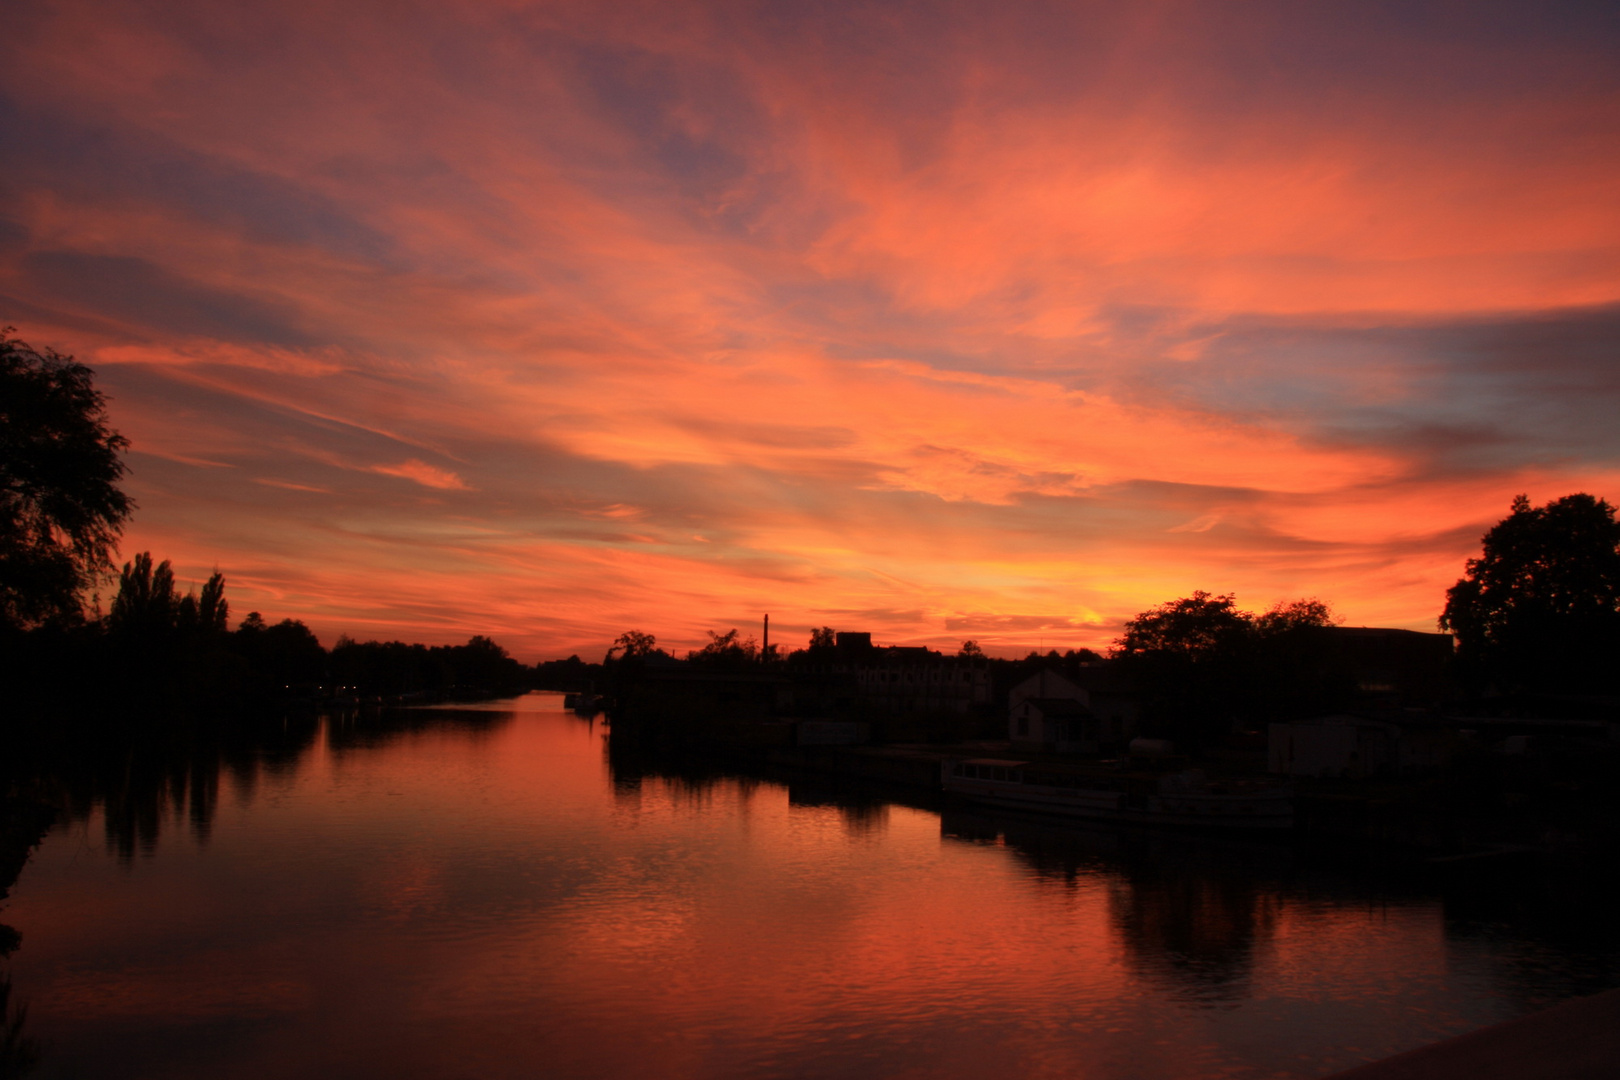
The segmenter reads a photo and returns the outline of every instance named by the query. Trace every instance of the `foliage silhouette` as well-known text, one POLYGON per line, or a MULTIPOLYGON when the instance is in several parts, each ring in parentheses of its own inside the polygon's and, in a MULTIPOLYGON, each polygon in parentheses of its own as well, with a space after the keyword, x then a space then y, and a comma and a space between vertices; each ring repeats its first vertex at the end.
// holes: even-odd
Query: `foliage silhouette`
POLYGON ((324 682, 328 667, 327 654, 312 631, 300 621, 284 619, 275 624, 267 624, 258 612, 250 612, 232 636, 231 650, 246 660, 256 675, 259 694, 275 696, 285 693, 309 693, 311 688, 324 682))
POLYGON ((82 615, 81 596, 110 565, 117 538, 135 504, 116 486, 126 471, 121 456, 128 442, 107 425, 104 396, 93 386, 91 369, 48 348, 41 352, 10 336, 11 327, 0 329, 0 626, 29 627, 50 620, 75 620, 82 615))
POLYGON ((1329 605, 1313 598, 1281 603, 1258 617, 1237 607, 1235 596, 1196 591, 1190 596, 1161 604, 1128 621, 1112 655, 1142 691, 1144 700, 1143 733, 1176 739, 1186 749, 1195 751, 1239 730, 1271 720, 1295 718, 1343 707, 1353 694, 1355 685, 1344 656, 1325 632, 1335 622, 1329 605))
POLYGON ((399 642, 358 642, 342 637, 334 646, 328 659, 333 684, 367 696, 428 695, 451 695, 461 697, 476 697, 520 691, 527 682, 526 669, 490 638, 477 635, 461 646, 429 646, 399 642))
POLYGON ((166 560, 154 567, 151 553, 145 551, 135 556, 121 571, 118 591, 114 598, 108 618, 109 629, 134 634, 167 633, 175 628, 178 603, 174 588, 174 578, 170 561, 166 560))
POLYGON ((1572 693, 1613 692, 1615 657, 1620 647, 1620 524, 1608 502, 1585 493, 1575 493, 1534 508, 1524 494, 1514 498, 1509 515, 1483 535, 1481 556, 1466 562, 1465 575, 1449 590, 1439 626, 1456 634, 1463 677, 1476 689, 1494 688, 1506 692, 1572 693))
POLYGON ((177 605, 176 622, 179 629, 185 632, 213 635, 223 634, 228 626, 229 605, 224 596, 224 576, 216 570, 204 585, 200 595, 189 593, 180 599, 177 605))
POLYGON ((723 634, 718 634, 712 631, 708 632, 710 640, 702 649, 688 653, 687 660, 697 664, 720 667, 742 667, 753 663, 758 659, 759 651, 757 643, 753 637, 741 639, 739 630, 734 628, 723 634))
POLYGON ((574 691, 590 689, 604 674, 604 665, 586 663, 575 653, 565 659, 539 662, 533 667, 530 682, 536 688, 553 690, 574 691))
POLYGON ((622 659, 628 660, 644 658, 656 650, 656 636, 631 629, 616 638, 606 657, 611 660, 615 652, 619 653, 622 659))
POLYGON ((1334 625, 1335 619, 1329 605, 1317 599, 1312 598, 1280 603, 1253 621, 1255 630, 1264 637, 1282 635, 1322 628, 1334 625))
POLYGON ((531 673, 488 636, 476 636, 460 646, 428 646, 340 640, 329 653, 304 623, 286 618, 273 625, 252 611, 233 633, 227 629, 230 608, 223 575, 216 570, 198 592, 178 593, 171 564, 143 551, 124 566, 109 613, 104 619, 67 628, 47 626, 13 634, 15 648, 0 651, 0 678, 6 678, 22 713, 38 719, 71 714, 96 726, 152 722, 175 723, 213 713, 261 712, 292 706, 307 708, 327 699, 354 704, 359 696, 373 704, 398 696, 480 698, 520 692, 528 686, 531 673))
POLYGON ((1252 630, 1253 616, 1236 608, 1234 595, 1213 596, 1201 590, 1188 597, 1168 602, 1142 613, 1125 624, 1125 631, 1117 643, 1118 654, 1124 656, 1151 654, 1176 657, 1189 662, 1211 661, 1232 654, 1252 630))

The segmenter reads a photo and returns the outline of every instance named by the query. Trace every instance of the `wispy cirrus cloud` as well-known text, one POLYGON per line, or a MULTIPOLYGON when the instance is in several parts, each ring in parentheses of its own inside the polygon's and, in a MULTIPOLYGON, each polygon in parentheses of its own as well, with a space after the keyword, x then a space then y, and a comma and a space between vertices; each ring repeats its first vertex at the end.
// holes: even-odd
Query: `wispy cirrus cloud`
POLYGON ((441 490, 468 490, 468 485, 453 472, 438 468, 416 459, 409 459, 396 465, 374 465, 368 467, 368 471, 383 475, 404 478, 426 487, 441 490))

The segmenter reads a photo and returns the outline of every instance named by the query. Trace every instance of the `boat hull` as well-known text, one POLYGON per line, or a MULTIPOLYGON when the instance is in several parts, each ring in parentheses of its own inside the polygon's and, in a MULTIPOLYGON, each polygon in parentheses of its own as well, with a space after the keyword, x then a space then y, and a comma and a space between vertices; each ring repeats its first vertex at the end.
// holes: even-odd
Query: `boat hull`
POLYGON ((1015 768, 1007 768, 1005 780, 956 775, 949 769, 941 781, 944 792, 991 806, 1060 817, 1148 825, 1246 831, 1275 831, 1293 828, 1293 800, 1288 789, 1264 789, 1234 793, 1219 791, 1177 790, 1148 793, 1022 782, 1015 768))

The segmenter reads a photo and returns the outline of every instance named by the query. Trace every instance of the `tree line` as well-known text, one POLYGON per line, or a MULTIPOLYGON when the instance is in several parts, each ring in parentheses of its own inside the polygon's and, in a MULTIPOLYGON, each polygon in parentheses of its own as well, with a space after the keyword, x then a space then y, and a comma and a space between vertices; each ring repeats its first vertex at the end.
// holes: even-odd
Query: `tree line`
MULTIPOLYGON (((1620 699, 1620 524, 1610 503, 1578 492, 1535 507, 1525 495, 1514 498, 1509 515, 1482 536, 1482 554, 1466 562, 1463 576, 1447 593, 1437 627, 1453 636, 1456 650, 1431 670, 1399 687, 1365 686, 1368 662, 1335 627, 1339 622, 1328 604, 1315 598, 1287 601, 1258 614, 1241 609, 1234 595, 1198 591, 1136 614, 1105 654, 1088 649, 1028 653, 1023 659, 988 658, 973 640, 963 641, 956 658, 984 663, 992 674, 994 703, 1004 702, 1010 688, 1045 667, 1085 683, 1085 669, 1107 662, 1142 703, 1141 732, 1170 738, 1187 747, 1205 746, 1239 732, 1263 730, 1267 722, 1382 707, 1395 689, 1407 705, 1450 705, 1472 711, 1551 715, 1613 715, 1620 699)), ((783 654, 773 644, 768 653, 736 630, 709 633, 709 643, 684 655, 686 664, 722 670, 774 663, 786 670, 837 658, 836 631, 820 626, 804 648, 783 654)), ((658 646, 654 635, 636 629, 617 638, 604 661, 610 670, 678 659, 658 646)), ((1421 657, 1439 656, 1429 643, 1419 642, 1421 657)))
POLYGON ((525 687, 534 675, 491 639, 480 635, 457 647, 340 639, 329 649, 299 620, 268 621, 253 611, 232 629, 224 576, 216 571, 199 590, 179 591, 170 562, 142 552, 115 571, 113 553, 136 504, 121 490, 127 441, 112 428, 90 368, 51 349, 37 350, 14 337, 10 327, 0 329, 0 668, 14 712, 156 712, 240 708, 336 695, 399 697, 512 691, 525 687), (117 588, 106 613, 88 609, 84 600, 116 572, 117 588))
MULTIPOLYGON (((469 688, 582 688, 605 669, 574 657, 525 669, 486 637, 453 648, 341 639, 328 651, 295 619, 271 624, 253 612, 232 630, 222 575, 183 595, 176 590, 170 564, 143 553, 124 565, 107 614, 88 614, 83 599, 113 573, 117 540, 136 505, 120 488, 128 442, 111 427, 91 369, 51 349, 35 350, 3 328, 0 335, 0 668, 14 690, 31 687, 47 696, 132 696, 164 704, 268 700, 313 688, 395 696, 469 688)), ((1507 516, 1483 536, 1481 556, 1467 560, 1464 576, 1447 592, 1438 625, 1458 642, 1453 676, 1459 694, 1476 699, 1613 697, 1620 649, 1620 525, 1606 500, 1578 492, 1537 507, 1521 494, 1507 516)), ((1300 599, 1257 615, 1238 609, 1234 596, 1200 591, 1136 615, 1108 654, 1146 690, 1148 716, 1210 730, 1241 715, 1264 719, 1346 701, 1348 673, 1326 644, 1332 613, 1321 601, 1300 599)), ((787 656, 731 629, 686 655, 686 662, 720 668, 814 660, 836 647, 833 629, 813 630, 808 646, 787 656)), ((616 640, 603 662, 608 666, 673 659, 651 635, 632 630, 616 640)), ((994 665, 998 685, 1035 661, 991 661, 969 640, 957 655, 994 665)), ((1075 666, 1101 659, 1096 652, 1073 651, 1041 659, 1075 666)))
POLYGON ((216 571, 199 590, 178 591, 170 563, 141 552, 122 567, 110 608, 105 616, 54 620, 7 634, 5 670, 14 692, 40 709, 144 711, 165 714, 201 710, 236 710, 338 699, 373 702, 484 696, 522 691, 530 684, 534 673, 489 637, 476 636, 461 646, 430 646, 393 641, 358 641, 342 636, 328 650, 301 620, 269 621, 254 610, 232 628, 224 576, 216 571))

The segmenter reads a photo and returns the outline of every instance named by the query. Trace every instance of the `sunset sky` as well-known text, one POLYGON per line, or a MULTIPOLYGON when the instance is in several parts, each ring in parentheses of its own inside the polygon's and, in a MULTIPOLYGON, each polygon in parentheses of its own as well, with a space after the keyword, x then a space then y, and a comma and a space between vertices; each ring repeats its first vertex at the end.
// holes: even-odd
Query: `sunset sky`
POLYGON ((1251 611, 1303 595, 1326 599, 1348 623, 1432 630, 1446 590, 1514 496, 1620 495, 1620 6, 1610 3, 455 3, 136 3, 21 0, 0 38, 0 323, 93 365, 130 447, 128 488, 140 505, 121 547, 172 559, 183 582, 223 570, 234 613, 303 618, 319 635, 454 642, 487 632, 527 662, 578 653, 593 660, 630 627, 679 649, 770 612, 774 639, 801 645, 811 626, 872 630, 876 641, 949 647, 974 637, 992 654, 1107 644, 1135 612, 1196 589, 1233 593, 1251 611))

